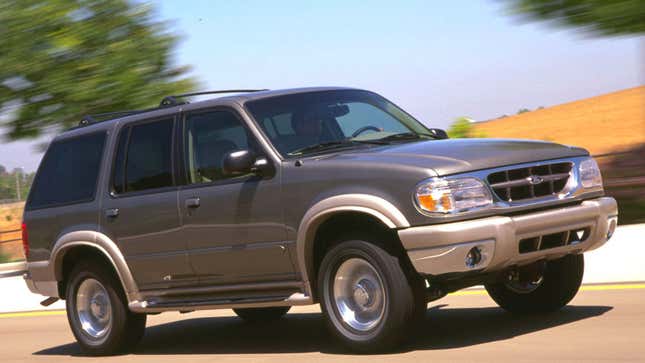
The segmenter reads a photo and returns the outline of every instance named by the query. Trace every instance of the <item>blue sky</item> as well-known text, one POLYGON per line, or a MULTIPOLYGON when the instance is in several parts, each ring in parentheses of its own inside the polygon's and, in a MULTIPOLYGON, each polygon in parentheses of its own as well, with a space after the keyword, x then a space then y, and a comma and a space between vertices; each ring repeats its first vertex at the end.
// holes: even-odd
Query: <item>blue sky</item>
MULTIPOLYGON (((257 88, 281 88, 328 85, 360 87, 376 91, 403 107, 427 125, 445 128, 458 116, 468 116, 480 121, 515 112, 519 109, 553 105, 644 84, 645 38, 592 38, 575 30, 554 27, 544 23, 524 23, 506 13, 501 1, 338 1, 162 1, 155 5, 159 16, 170 21, 172 30, 182 35, 182 41, 176 51, 176 62, 193 66, 192 74, 202 81, 202 89, 257 88)), ((22 166, 34 171, 42 155, 34 152, 33 143, 0 144, 0 163, 10 168, 22 166)))

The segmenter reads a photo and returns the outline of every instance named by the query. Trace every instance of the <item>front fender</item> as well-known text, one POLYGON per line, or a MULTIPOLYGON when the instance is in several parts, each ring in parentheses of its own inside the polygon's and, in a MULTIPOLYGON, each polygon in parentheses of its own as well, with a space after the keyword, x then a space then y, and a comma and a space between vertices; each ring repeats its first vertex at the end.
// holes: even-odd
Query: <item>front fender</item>
POLYGON ((308 277, 315 275, 313 259, 313 244, 317 229, 322 223, 333 215, 342 212, 355 212, 367 214, 376 218, 389 228, 408 228, 410 224, 402 213, 390 202, 380 197, 366 194, 344 194, 327 198, 320 201, 310 207, 303 217, 299 225, 296 243, 299 271, 300 269, 303 281, 305 285, 308 295, 312 297, 311 285, 308 277))

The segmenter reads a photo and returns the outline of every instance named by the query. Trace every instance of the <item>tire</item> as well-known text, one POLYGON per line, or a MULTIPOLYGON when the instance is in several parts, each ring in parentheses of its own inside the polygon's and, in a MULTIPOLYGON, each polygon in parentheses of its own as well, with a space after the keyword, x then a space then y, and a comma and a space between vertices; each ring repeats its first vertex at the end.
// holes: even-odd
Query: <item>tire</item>
POLYGON ((233 310, 239 317, 248 322, 264 322, 276 320, 281 318, 291 309, 290 305, 285 307, 277 307, 255 308, 237 308, 233 310))
POLYGON ((326 253, 320 267, 318 277, 318 293, 322 311, 326 319, 327 327, 342 344, 355 352, 372 353, 390 350, 404 339, 410 323, 417 309, 415 305, 415 296, 398 259, 381 248, 366 241, 354 240, 340 243, 326 253), (341 310, 347 312, 351 310, 353 313, 342 315, 341 310))
POLYGON ((510 312, 520 314, 530 314, 552 312, 561 308, 570 302, 577 293, 581 284, 584 271, 584 258, 582 254, 568 255, 562 258, 550 261, 546 264, 541 283, 535 288, 528 292, 520 292, 509 287, 506 282, 484 285, 489 295, 500 307, 510 312))
POLYGON ((419 327, 424 323, 426 318, 428 301, 426 295, 425 280, 418 278, 414 279, 408 278, 411 283, 413 293, 414 301, 414 309, 412 317, 412 322, 415 327, 419 327))
POLYGON ((127 301, 119 280, 109 268, 97 261, 83 261, 72 269, 66 291, 66 306, 68 321, 75 338, 85 353, 91 355, 111 355, 128 352, 134 348, 142 338, 145 332, 146 314, 136 314, 128 310, 127 301), (82 319, 95 323, 85 324, 86 328, 83 328, 82 319), (95 325, 105 329, 93 329, 95 325), (93 299, 87 297, 93 295, 93 299))

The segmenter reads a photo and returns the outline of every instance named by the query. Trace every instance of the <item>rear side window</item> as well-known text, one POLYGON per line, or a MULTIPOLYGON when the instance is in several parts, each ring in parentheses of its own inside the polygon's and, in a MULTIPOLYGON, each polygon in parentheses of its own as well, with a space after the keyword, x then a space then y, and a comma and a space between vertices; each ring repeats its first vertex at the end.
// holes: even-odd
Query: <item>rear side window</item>
POLYGON ((105 141, 106 133, 101 132, 53 142, 48 149, 34 182, 30 195, 27 208, 32 209, 51 207, 59 205, 90 201, 94 199, 105 141))
POLYGON ((174 123, 172 119, 169 119, 131 126, 124 129, 119 138, 113 178, 113 190, 116 194, 168 187, 173 185, 172 150, 172 136, 174 123))

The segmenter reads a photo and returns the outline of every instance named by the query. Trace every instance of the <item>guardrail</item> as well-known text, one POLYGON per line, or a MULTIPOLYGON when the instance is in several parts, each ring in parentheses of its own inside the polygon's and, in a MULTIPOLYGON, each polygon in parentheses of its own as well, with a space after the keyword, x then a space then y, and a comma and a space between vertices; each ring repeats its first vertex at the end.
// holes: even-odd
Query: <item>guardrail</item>
POLYGON ((25 261, 21 261, 17 262, 6 263, 0 264, 0 278, 20 276, 26 273, 27 265, 25 261))
POLYGON ((15 230, 10 230, 0 231, 0 245, 2 244, 20 241, 22 240, 21 232, 22 233, 21 229, 13 229, 15 230), (8 234, 12 234, 13 233, 20 234, 18 238, 8 239, 4 239, 4 236, 8 234))
POLYGON ((14 261, 24 259, 24 253, 22 243, 22 233, 21 229, 14 228, 0 231, 0 251, 3 255, 8 256, 10 260, 14 261))
MULTIPOLYGON (((645 170, 641 170, 641 175, 617 176, 617 177, 610 175, 605 175, 603 180, 605 188, 609 187, 645 187, 645 170)), ((635 151, 622 151, 618 152, 598 154, 592 156, 597 159, 625 156, 630 156, 637 157, 635 151)), ((624 169, 630 168, 625 166, 620 167, 621 166, 613 168, 624 169)), ((602 170, 602 164, 601 167, 602 170)))
POLYGON ((8 204, 20 202, 23 200, 15 199, 0 199, 0 205, 4 204, 8 204))

